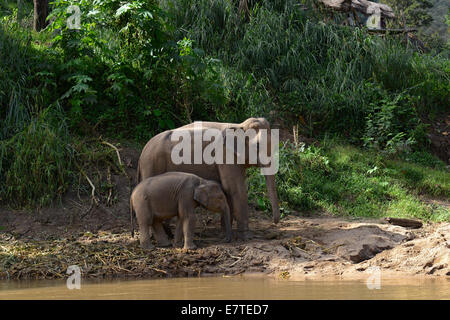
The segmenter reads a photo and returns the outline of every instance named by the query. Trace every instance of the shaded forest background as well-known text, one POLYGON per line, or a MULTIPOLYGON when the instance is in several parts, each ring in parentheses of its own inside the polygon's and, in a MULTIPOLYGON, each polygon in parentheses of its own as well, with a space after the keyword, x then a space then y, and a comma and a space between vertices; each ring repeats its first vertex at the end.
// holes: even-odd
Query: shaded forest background
POLYGON ((446 0, 429 0, 434 6, 428 10, 433 19, 429 26, 423 28, 425 33, 431 35, 437 33, 443 40, 448 41, 450 38, 450 34, 448 31, 449 26, 446 22, 448 18, 448 13, 450 5, 450 2, 446 0))

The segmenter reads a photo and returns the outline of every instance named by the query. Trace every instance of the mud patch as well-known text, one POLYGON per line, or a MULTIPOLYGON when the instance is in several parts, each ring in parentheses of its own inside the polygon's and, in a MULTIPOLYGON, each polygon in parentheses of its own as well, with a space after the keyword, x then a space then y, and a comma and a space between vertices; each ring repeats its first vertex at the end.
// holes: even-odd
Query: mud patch
POLYGON ((8 214, 9 228, 0 232, 0 279, 42 279, 65 278, 68 265, 79 265, 85 278, 131 278, 176 277, 214 275, 233 275, 245 273, 263 273, 282 278, 308 277, 317 278, 334 276, 345 277, 363 275, 370 266, 377 266, 386 271, 392 271, 403 275, 450 276, 450 243, 448 238, 450 231, 450 223, 425 224, 423 228, 414 230, 388 224, 383 220, 348 220, 324 216, 316 218, 289 216, 275 226, 269 217, 259 211, 251 211, 250 227, 254 238, 246 242, 221 243, 220 216, 199 212, 195 238, 199 249, 187 252, 173 248, 159 248, 151 251, 141 250, 137 238, 130 238, 128 212, 118 212, 114 215, 96 210, 85 220, 75 217, 78 222, 68 227, 55 222, 39 219, 33 220, 29 214, 17 212, 8 214), (25 220, 28 226, 24 232, 25 220))

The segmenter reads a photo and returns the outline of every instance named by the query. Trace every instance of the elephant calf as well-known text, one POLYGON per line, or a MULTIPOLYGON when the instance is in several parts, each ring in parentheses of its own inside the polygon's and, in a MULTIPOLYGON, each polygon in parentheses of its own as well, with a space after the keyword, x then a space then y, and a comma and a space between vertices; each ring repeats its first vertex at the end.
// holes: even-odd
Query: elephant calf
POLYGON ((193 174, 180 172, 169 172, 148 178, 139 183, 133 191, 130 200, 130 208, 131 220, 133 221, 132 212, 135 211, 140 231, 140 243, 142 248, 151 249, 154 247, 151 243, 150 236, 150 228, 152 228, 155 238, 159 246, 169 246, 170 242, 163 228, 162 222, 175 216, 179 216, 178 217, 174 241, 174 246, 181 246, 183 232, 184 234, 184 249, 195 249, 196 247, 193 241, 193 236, 195 225, 195 207, 202 206, 210 211, 222 213, 225 221, 226 237, 227 242, 231 242, 231 232, 230 211, 226 197, 219 183, 201 178, 193 174))

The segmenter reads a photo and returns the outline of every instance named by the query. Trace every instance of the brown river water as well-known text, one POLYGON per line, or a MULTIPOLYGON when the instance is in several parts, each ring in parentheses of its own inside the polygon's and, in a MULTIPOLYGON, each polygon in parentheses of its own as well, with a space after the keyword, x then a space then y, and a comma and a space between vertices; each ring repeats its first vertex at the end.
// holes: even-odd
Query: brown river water
POLYGON ((255 299, 357 299, 450 299, 450 279, 425 279, 417 278, 395 279, 382 279, 379 288, 369 288, 364 280, 329 280, 325 281, 313 280, 294 281, 290 280, 280 280, 264 277, 248 277, 238 276, 233 277, 177 278, 166 279, 95 281, 82 280, 80 289, 68 289, 65 280, 5 281, 0 281, 0 300, 7 299, 79 299, 83 300, 100 299, 160 299, 164 300, 177 299, 232 299, 236 300, 255 299))

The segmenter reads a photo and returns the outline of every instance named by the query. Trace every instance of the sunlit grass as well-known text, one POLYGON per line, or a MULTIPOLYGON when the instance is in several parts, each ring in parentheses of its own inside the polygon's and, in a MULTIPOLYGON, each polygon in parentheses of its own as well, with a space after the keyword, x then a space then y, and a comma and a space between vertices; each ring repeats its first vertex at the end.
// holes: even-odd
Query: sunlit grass
MULTIPOLYGON (((450 217, 450 211, 445 206, 433 205, 423 201, 422 197, 437 197, 448 201, 450 174, 444 166, 439 169, 432 168, 407 162, 399 159, 391 159, 385 155, 343 144, 333 145, 329 142, 325 142, 321 148, 311 146, 302 151, 295 148, 291 145, 285 145, 281 150, 280 170, 278 174, 278 191, 284 214, 288 214, 295 210, 300 213, 320 212, 324 211, 332 215, 362 217, 404 217, 417 218, 429 221, 448 221, 450 217)), ((264 194, 264 182, 256 171, 250 170, 249 181, 250 199, 262 209, 270 210, 270 205, 264 194)))

